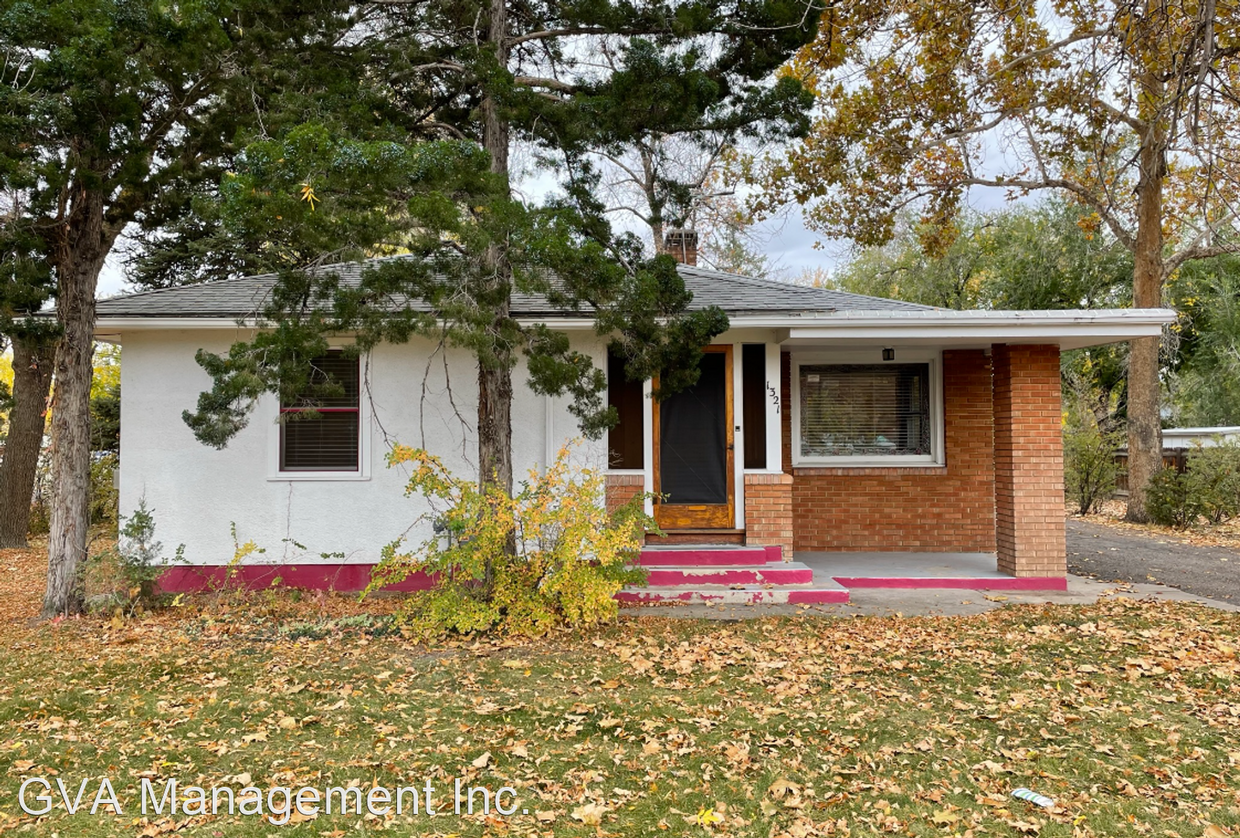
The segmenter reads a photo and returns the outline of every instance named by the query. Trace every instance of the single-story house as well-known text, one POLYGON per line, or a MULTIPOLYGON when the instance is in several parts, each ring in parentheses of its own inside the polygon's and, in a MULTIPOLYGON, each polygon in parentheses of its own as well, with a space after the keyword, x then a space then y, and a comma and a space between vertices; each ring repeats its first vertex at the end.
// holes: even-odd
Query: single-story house
POLYGON ((1214 447, 1224 443, 1232 443, 1240 439, 1240 426, 1212 426, 1202 427, 1165 428, 1162 431, 1163 450, 1167 451, 1188 450, 1197 446, 1206 447, 1214 447))
MULTIPOLYGON (((1225 444, 1233 444, 1240 439, 1240 426, 1211 426, 1199 427, 1163 428, 1161 432, 1162 440, 1162 463, 1164 468, 1173 468, 1183 473, 1187 468, 1189 455, 1199 446, 1203 448, 1210 448, 1225 444)), ((1122 447, 1116 452, 1115 459, 1120 468, 1115 487, 1115 496, 1124 498, 1128 497, 1127 468, 1128 451, 1126 447, 1122 447)))
MULTIPOLYGON (((645 490, 662 497, 650 510, 674 546, 749 547, 774 560, 823 553, 847 554, 882 576, 884 559, 904 553, 989 555, 992 575, 1062 583, 1065 567, 1059 357, 1062 350, 1158 335, 1174 315, 1167 310, 955 311, 723 273, 698 267, 691 234, 680 241, 680 271, 698 306, 719 305, 732 325, 706 349, 696 387, 656 404, 649 385, 629 383, 589 318, 557 312, 540 299, 517 295, 512 304, 515 318, 550 323, 608 373, 610 402, 618 408, 621 422, 602 440, 584 445, 583 457, 606 470, 607 502, 615 505, 645 490)), ((404 532, 415 544, 431 533, 409 526, 423 511, 418 498, 404 497, 405 473, 384 466, 391 441, 428 448, 464 476, 474 474, 475 369, 470 354, 425 340, 379 347, 356 362, 334 354, 321 361, 349 386, 318 420, 281 423, 278 399, 264 397, 249 425, 222 451, 198 443, 180 416, 211 383, 193 357, 200 348, 221 353, 259 328, 254 319, 276 279, 268 275, 123 295, 97 303, 97 336, 123 346, 120 477, 120 512, 130 513, 144 497, 155 514, 158 539, 169 548, 184 543, 184 566, 165 575, 165 587, 188 587, 221 575, 235 556, 231 534, 264 550, 244 558, 251 581, 361 588, 382 547, 404 532)), ((514 371, 513 448, 516 474, 544 466, 578 430, 565 402, 524 390, 521 368, 514 371)), ((359 275, 358 265, 338 267, 346 281, 359 275)))

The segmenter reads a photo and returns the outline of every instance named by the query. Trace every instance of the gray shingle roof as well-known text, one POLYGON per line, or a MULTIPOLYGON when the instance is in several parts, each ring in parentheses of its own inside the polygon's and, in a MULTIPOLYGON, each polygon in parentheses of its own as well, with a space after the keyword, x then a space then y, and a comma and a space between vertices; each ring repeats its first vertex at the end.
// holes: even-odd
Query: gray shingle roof
MULTIPOLYGON (((741 276, 694 266, 681 265, 679 271, 693 297, 691 308, 696 309, 717 305, 730 315, 852 311, 902 311, 933 310, 928 307, 905 302, 741 276)), ((133 293, 100 300, 96 308, 98 317, 237 318, 253 316, 262 310, 277 280, 274 273, 207 283, 133 293)), ((541 295, 515 294, 511 311, 515 317, 551 319, 582 316, 553 308, 541 295)), ((339 273, 343 283, 353 284, 359 282, 364 263, 348 263, 324 268, 339 273)))

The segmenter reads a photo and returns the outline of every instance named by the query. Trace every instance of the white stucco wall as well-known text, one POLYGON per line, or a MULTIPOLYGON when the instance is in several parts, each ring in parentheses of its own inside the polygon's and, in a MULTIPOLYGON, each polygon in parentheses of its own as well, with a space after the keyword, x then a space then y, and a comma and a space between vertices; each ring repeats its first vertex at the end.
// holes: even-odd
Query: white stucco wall
MULTIPOLYGON (((476 440, 471 427, 463 427, 448 399, 448 381, 456 409, 471 425, 476 415, 476 374, 474 361, 465 350, 447 350, 447 376, 442 355, 431 356, 435 344, 423 340, 375 349, 363 367, 369 381, 362 398, 374 409, 364 427, 364 478, 298 479, 274 474, 274 453, 278 444, 277 403, 273 396, 262 400, 248 424, 222 451, 198 443, 181 418, 211 381, 193 359, 199 347, 220 353, 247 334, 235 329, 217 331, 135 331, 122 335, 122 384, 120 513, 129 514, 144 495, 155 516, 158 537, 168 555, 184 543, 186 562, 199 565, 225 564, 234 557, 230 526, 234 521, 240 542, 252 540, 267 551, 258 561, 341 562, 340 557, 320 558, 319 553, 344 553, 344 561, 368 564, 378 561, 380 548, 410 528, 426 508, 420 497, 403 495, 408 472, 386 467, 388 440, 428 448, 464 478, 476 475, 476 440), (287 538, 306 546, 304 551, 283 541, 287 538)), ((528 391, 524 366, 514 370, 513 441, 515 474, 519 482, 530 468, 541 468, 560 445, 578 435, 576 419, 567 411, 567 399, 551 400, 528 391)), ((574 347, 605 367, 605 344, 591 333, 574 337, 574 347)), ((596 468, 605 464, 605 443, 586 441, 578 456, 596 468)), ((409 534, 414 545, 430 534, 425 526, 409 534)))

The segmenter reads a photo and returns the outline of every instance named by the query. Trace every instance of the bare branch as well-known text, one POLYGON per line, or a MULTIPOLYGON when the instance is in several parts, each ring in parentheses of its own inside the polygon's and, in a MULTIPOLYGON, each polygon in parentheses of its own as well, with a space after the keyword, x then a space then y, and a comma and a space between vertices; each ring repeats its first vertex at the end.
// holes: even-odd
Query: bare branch
MULTIPOLYGON (((1125 229, 1115 216, 1111 207, 1083 186, 1062 178, 1051 178, 1040 180, 968 177, 960 180, 958 185, 1030 190, 1056 189, 1066 191, 1088 206, 1095 210, 1106 223, 1116 238, 1125 248, 1132 250, 1135 246, 1135 239, 1129 231, 1125 229)), ((920 186, 934 188, 936 184, 918 184, 920 186)))
POLYGON ((515 76, 513 80, 517 84, 532 87, 542 87, 566 93, 573 93, 577 91, 579 87, 551 78, 529 76, 515 76))

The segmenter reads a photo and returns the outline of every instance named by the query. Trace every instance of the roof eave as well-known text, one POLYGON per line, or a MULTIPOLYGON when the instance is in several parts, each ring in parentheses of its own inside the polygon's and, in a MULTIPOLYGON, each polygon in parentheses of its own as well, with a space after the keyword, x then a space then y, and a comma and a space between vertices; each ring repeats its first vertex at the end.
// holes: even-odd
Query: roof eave
POLYGON ((931 345, 961 347, 983 347, 998 343, 1021 344, 1054 344, 1063 349, 1074 349, 1161 335, 1163 328, 1176 320, 1177 314, 1169 309, 1104 309, 1097 310, 1012 311, 842 312, 828 323, 795 326, 788 330, 781 344, 791 347, 825 346, 854 344, 931 345))
MULTIPOLYGON (((1098 310, 1026 311, 956 311, 948 310, 736 313, 730 316, 730 328, 769 328, 779 330, 780 343, 788 347, 858 344, 968 346, 981 347, 996 343, 1033 343, 1054 344, 1070 349, 1160 335, 1164 327, 1176 320, 1176 313, 1168 309, 1106 309, 1098 310)), ((96 331, 101 339, 135 331, 174 330, 226 330, 263 328, 263 322, 252 318, 165 316, 105 316, 98 317, 96 331)), ((549 323, 564 331, 588 331, 594 328, 594 319, 586 315, 568 318, 517 318, 522 325, 549 323)))

